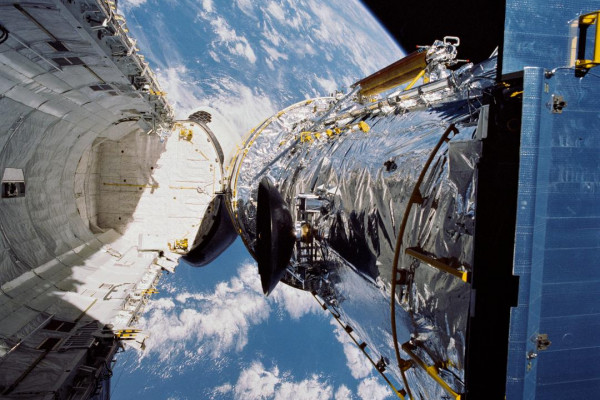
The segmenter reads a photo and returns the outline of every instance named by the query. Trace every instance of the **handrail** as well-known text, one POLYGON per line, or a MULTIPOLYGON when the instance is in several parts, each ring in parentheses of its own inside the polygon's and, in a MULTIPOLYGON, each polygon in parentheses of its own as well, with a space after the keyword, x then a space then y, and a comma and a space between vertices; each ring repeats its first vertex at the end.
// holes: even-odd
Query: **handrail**
MULTIPOLYGON (((237 184, 243 161, 255 141, 265 128, 282 116, 291 111, 297 108, 306 106, 318 99, 327 99, 330 97, 324 97, 320 98, 305 100, 293 104, 266 119, 255 128, 250 131, 248 135, 244 140, 242 146, 237 149, 226 170, 227 187, 225 189, 228 199, 226 205, 235 229, 251 254, 254 257, 253 251, 242 230, 241 225, 238 220, 237 205, 237 184)), ((296 145, 299 140, 298 138, 291 146, 281 152, 280 156, 296 145)), ((261 173, 264 173, 264 167, 261 173)))
POLYGON ((408 354, 415 364, 418 366, 440 385, 454 400, 461 400, 462 395, 456 392, 439 376, 437 368, 434 366, 429 366, 422 360, 412 351, 410 342, 406 342, 402 346, 403 351, 408 354))
POLYGON ((577 58, 575 62, 575 66, 576 70, 584 74, 590 68, 600 65, 600 10, 581 15, 578 20, 579 34, 577 58), (586 59, 586 44, 588 28, 593 25, 596 25, 596 30, 594 39, 592 59, 586 59))
POLYGON ((321 303, 315 293, 311 291, 311 293, 317 302, 324 310, 328 310, 339 324, 362 352, 367 358, 373 366, 379 373, 386 382, 392 389, 395 394, 401 399, 405 400, 406 390, 402 389, 398 390, 384 373, 383 371, 365 350, 367 346, 365 342, 359 343, 356 339, 351 333, 353 330, 350 325, 344 325, 340 318, 340 315, 333 312, 333 311, 325 302, 321 303))
POLYGON ((432 151, 423 167, 411 194, 408 205, 405 210, 396 242, 392 270, 390 310, 391 308, 391 326, 395 352, 397 360, 411 400, 412 400, 412 395, 406 381, 404 370, 409 361, 401 358, 397 335, 396 322, 396 291, 398 268, 398 264, 400 252, 403 242, 403 236, 405 231, 412 205, 422 201, 422 196, 420 190, 420 186, 434 158, 442 145, 448 138, 451 132, 458 133, 458 130, 453 122, 445 131, 432 151))

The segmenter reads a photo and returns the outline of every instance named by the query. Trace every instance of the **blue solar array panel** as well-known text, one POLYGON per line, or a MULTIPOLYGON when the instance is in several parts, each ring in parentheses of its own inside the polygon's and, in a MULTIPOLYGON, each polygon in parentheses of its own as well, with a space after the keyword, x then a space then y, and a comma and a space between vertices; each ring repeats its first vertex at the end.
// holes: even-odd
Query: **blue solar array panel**
POLYGON ((520 276, 519 305, 511 314, 507 379, 507 399, 600 399, 600 67, 591 70, 584 77, 577 77, 573 68, 560 68, 549 74, 549 70, 567 65, 573 31, 569 26, 578 15, 600 9, 600 1, 507 1, 507 7, 503 73, 524 70, 523 115, 522 121, 518 204, 515 246, 514 273, 520 276), (567 103, 561 113, 552 105, 559 96, 567 103), (538 345, 538 336, 545 334, 551 343, 545 348, 543 339, 538 345))
POLYGON ((573 53, 571 49, 575 43, 572 38, 577 34, 576 23, 579 15, 595 11, 600 9, 600 0, 506 0, 503 65, 502 70, 504 74, 516 71, 520 71, 527 66, 543 67, 549 69, 557 67, 568 66, 571 61, 573 53))

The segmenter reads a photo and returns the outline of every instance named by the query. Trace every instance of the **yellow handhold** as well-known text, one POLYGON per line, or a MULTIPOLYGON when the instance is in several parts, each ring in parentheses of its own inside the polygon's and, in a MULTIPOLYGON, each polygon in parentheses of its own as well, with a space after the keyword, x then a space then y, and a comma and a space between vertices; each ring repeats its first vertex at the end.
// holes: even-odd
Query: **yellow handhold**
POLYGON ((331 129, 327 129, 325 132, 328 137, 334 136, 333 135, 333 131, 331 129))
POLYGON ((177 239, 172 243, 168 243, 168 246, 170 250, 182 250, 187 251, 188 247, 188 240, 189 239, 186 238, 182 239, 177 239))
POLYGON ((137 329, 122 329, 120 330, 119 330, 114 333, 117 338, 134 338, 137 334, 141 332, 141 330, 137 329))
POLYGON ((338 127, 334 128, 334 130, 335 134, 339 134, 343 131, 339 128, 338 127))
POLYGON ((125 328, 127 329, 122 329, 117 331, 116 333, 137 333, 142 331, 140 329, 130 328, 125 328))
POLYGON ((191 129, 182 129, 181 128, 179 137, 184 140, 189 141, 191 141, 193 137, 193 133, 191 129))
POLYGON ((311 132, 303 131, 305 132, 301 132, 300 139, 301 142, 303 143, 307 142, 311 142, 313 139, 311 132))
POLYGON ((314 135, 316 139, 320 139, 321 136, 319 132, 316 132, 314 135))
POLYGON ((362 121, 361 120, 358 124, 360 130, 366 133, 370 131, 370 127, 369 126, 366 122, 362 121))
MULTIPOLYGON (((411 89, 414 85, 420 78, 424 77, 425 73, 425 69, 424 69, 419 72, 419 73, 404 89, 405 91, 411 89)), ((424 83, 428 83, 425 80, 427 78, 424 78, 424 82, 424 83)))

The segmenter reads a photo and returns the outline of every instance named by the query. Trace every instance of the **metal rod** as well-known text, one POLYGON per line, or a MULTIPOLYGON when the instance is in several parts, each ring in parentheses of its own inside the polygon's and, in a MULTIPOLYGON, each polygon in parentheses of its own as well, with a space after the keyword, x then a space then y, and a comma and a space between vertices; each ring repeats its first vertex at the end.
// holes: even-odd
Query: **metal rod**
MULTIPOLYGON (((403 237, 406 227, 411 209, 413 204, 421 199, 420 186, 430 165, 441 146, 447 139, 451 132, 457 133, 458 131, 453 123, 445 131, 432 151, 421 172, 414 187, 408 204, 405 210, 397 238, 392 269, 390 311, 391 309, 391 326, 395 352, 400 369, 402 373, 403 379, 406 379, 403 369, 406 365, 407 360, 401 359, 397 336, 396 321, 396 292, 398 268, 398 264, 400 252, 403 242, 403 237)), ((409 390, 409 395, 412 400, 412 395, 409 390)))
POLYGON ((433 267, 457 277, 463 281, 468 282, 470 278, 469 273, 465 271, 461 271, 446 264, 425 254, 414 248, 406 248, 405 253, 424 262, 429 265, 433 267))
POLYGON ((49 31, 38 21, 28 12, 19 4, 14 4, 14 7, 35 24, 39 28, 52 39, 55 41, 59 42, 60 40, 56 37, 49 31))
POLYGON ((402 350, 410 356, 414 363, 422 369, 432 378, 436 381, 440 387, 441 387, 450 395, 456 400, 461 400, 461 395, 454 391, 439 375, 435 366, 429 366, 416 355, 411 349, 410 343, 404 343, 402 346, 402 350))
POLYGON ((81 66, 85 68, 89 72, 100 81, 101 84, 106 84, 106 81, 105 81, 94 71, 86 64, 81 64, 81 66))
POLYGON ((344 325, 340 318, 340 315, 333 312, 333 310, 329 308, 326 302, 321 303, 315 293, 311 293, 317 302, 324 310, 328 310, 332 315, 338 323, 367 358, 370 362, 375 368, 397 396, 398 397, 404 400, 405 398, 404 393, 403 395, 404 390, 398 390, 384 373, 383 371, 378 368, 376 364, 371 357, 365 350, 367 346, 365 342, 360 342, 350 333, 354 330, 348 325, 344 325))
POLYGON ((10 35, 11 37, 23 46, 25 47, 43 60, 59 72, 63 71, 55 65, 55 64, 39 53, 33 49, 23 41, 20 40, 15 34, 11 32, 10 35))
POLYGON ((41 327, 46 325, 46 323, 50 321, 55 315, 56 314, 51 314, 50 316, 39 325, 32 331, 24 337, 20 339, 18 343, 13 346, 8 352, 3 355, 2 359, 4 360, 11 353, 19 347, 26 340, 31 336, 37 332, 41 327))

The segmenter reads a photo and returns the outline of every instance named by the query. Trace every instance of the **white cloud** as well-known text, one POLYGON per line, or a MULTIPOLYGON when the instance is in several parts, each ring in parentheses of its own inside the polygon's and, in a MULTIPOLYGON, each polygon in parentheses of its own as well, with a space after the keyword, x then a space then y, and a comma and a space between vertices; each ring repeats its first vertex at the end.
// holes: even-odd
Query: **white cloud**
POLYGON ((212 59, 216 62, 219 63, 221 62, 220 58, 217 54, 217 53, 212 50, 209 50, 209 54, 212 59))
POLYGON ((391 397, 391 391, 389 387, 384 385, 380 384, 377 377, 371 377, 366 379, 365 379, 359 384, 358 389, 358 396, 363 400, 383 400, 391 397))
POLYGON ((119 5, 120 6, 125 8, 126 9, 130 9, 141 6, 141 5, 145 4, 147 0, 122 0, 119 5))
POLYGON ((261 362, 254 362, 250 367, 242 371, 235 386, 234 393, 236 399, 252 400, 272 398, 276 400, 298 399, 299 400, 328 400, 332 398, 333 394, 333 387, 317 375, 312 375, 310 378, 295 382, 291 380, 290 374, 281 374, 276 365, 270 370, 266 370, 261 362))
POLYGON ((219 16, 212 16, 210 19, 210 23, 213 29, 213 31, 217 36, 219 40, 213 45, 222 44, 227 48, 230 53, 247 58, 251 63, 255 63, 257 58, 247 39, 243 36, 237 35, 235 29, 231 28, 227 21, 223 18, 219 16))
POLYGON ((350 370, 353 377, 357 379, 365 378, 373 371, 373 367, 365 356, 348 335, 339 325, 335 320, 331 320, 331 324, 335 326, 335 334, 337 339, 343 346, 343 350, 347 360, 346 364, 350 370))
POLYGON ((271 1, 267 7, 266 10, 275 18, 282 23, 285 22, 285 13, 283 9, 276 3, 272 1, 271 1))
POLYGON ((213 388, 212 392, 209 399, 222 398, 224 394, 225 395, 230 393, 233 391, 233 387, 230 383, 226 383, 224 384, 213 388))
POLYGON ((170 103, 174 107, 177 119, 185 119, 194 110, 204 106, 214 108, 227 118, 229 124, 233 130, 231 134, 242 137, 254 126, 262 120, 274 114, 279 109, 269 97, 253 89, 230 77, 225 77, 204 81, 196 81, 191 73, 184 65, 177 65, 169 68, 156 70, 157 76, 163 90, 167 93, 167 97, 170 103))
POLYGON ((318 84, 322 87, 325 92, 324 94, 327 94, 335 92, 335 90, 339 88, 338 87, 337 83, 332 79, 323 78, 316 76, 316 80, 318 84))
POLYGON ((181 294, 175 299, 181 304, 176 308, 164 308, 161 302, 153 302, 149 304, 147 316, 141 321, 142 329, 152 333, 146 341, 146 354, 158 353, 160 360, 166 360, 183 353, 190 352, 189 345, 197 346, 197 356, 207 355, 214 359, 220 357, 227 351, 233 350, 240 351, 247 345, 249 327, 262 322, 269 316, 270 306, 261 292, 259 279, 254 266, 247 264, 238 269, 238 275, 227 282, 222 282, 216 286, 213 293, 181 294))
POLYGON ((254 7, 252 1, 253 0, 236 0, 236 3, 239 8, 247 15, 251 16, 253 15, 254 7))
POLYGON ((296 289, 284 284, 279 284, 272 293, 270 297, 278 304, 282 306, 289 314, 292 319, 298 319, 303 316, 310 313, 325 313, 309 292, 296 289))
POLYGON ((284 44, 284 38, 278 33, 276 29, 274 29, 271 25, 266 22, 265 21, 264 28, 262 34, 265 39, 269 40, 273 45, 278 46, 281 44, 284 44))
POLYGON ((175 307, 175 303, 169 298, 161 298, 156 300, 152 302, 154 309, 170 310, 174 308, 175 307))
POLYGON ((275 400, 285 400, 289 399, 304 400, 332 399, 333 387, 325 382, 320 382, 318 375, 313 375, 308 379, 306 379, 299 382, 282 382, 275 395, 275 400))
POLYGON ((200 98, 196 94, 197 90, 195 90, 192 79, 187 68, 183 65, 179 65, 168 68, 156 70, 157 79, 159 80, 162 90, 166 92, 169 102, 173 107, 176 112, 176 118, 187 118, 189 111, 200 102, 200 98))
POLYGON ((214 12, 214 6, 212 0, 202 0, 202 5, 203 9, 207 12, 214 12))
MULTIPOLYGON (((377 22, 361 3, 356 1, 351 5, 342 9, 344 14, 340 15, 337 11, 328 6, 326 2, 314 0, 308 0, 308 7, 316 20, 312 27, 312 38, 316 41, 321 43, 321 47, 334 47, 340 49, 353 59, 355 65, 359 67, 365 76, 389 64, 390 49, 398 49, 391 39, 384 35, 385 42, 379 42, 373 39, 371 32, 378 32, 380 29, 377 22), (358 20, 361 24, 355 24, 358 20)), ((399 48, 395 55, 398 59, 401 55, 399 48)))
POLYGON ((267 45, 265 41, 260 41, 260 43, 262 47, 267 53, 271 58, 272 60, 276 61, 280 59, 286 60, 288 59, 288 55, 284 53, 282 53, 271 47, 267 45))
MULTIPOLYGON (((162 298, 150 302, 147 308, 147 312, 140 322, 141 328, 151 334, 146 341, 146 349, 142 357, 155 353, 162 362, 184 354, 188 364, 193 364, 207 357, 214 360, 224 356, 230 351, 241 351, 248 344, 248 332, 252 326, 262 323, 268 318, 273 306, 279 307, 287 312, 293 320, 309 313, 324 313, 309 293, 280 284, 268 299, 263 295, 256 265, 247 263, 239 267, 237 276, 233 277, 228 281, 218 283, 211 292, 184 292, 176 295, 174 299, 162 298)), ((175 365, 174 370, 180 367, 175 365)))
POLYGON ((275 392, 275 387, 280 381, 278 368, 274 367, 272 371, 265 370, 261 362, 255 362, 248 368, 242 371, 235 386, 234 392, 236 398, 252 400, 253 399, 263 399, 272 397, 275 392))
POLYGON ((347 387, 345 385, 341 385, 338 389, 335 394, 335 400, 352 400, 353 396, 351 390, 347 387))

